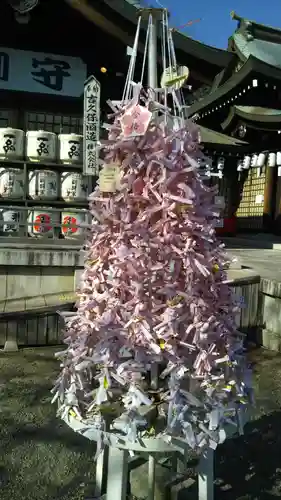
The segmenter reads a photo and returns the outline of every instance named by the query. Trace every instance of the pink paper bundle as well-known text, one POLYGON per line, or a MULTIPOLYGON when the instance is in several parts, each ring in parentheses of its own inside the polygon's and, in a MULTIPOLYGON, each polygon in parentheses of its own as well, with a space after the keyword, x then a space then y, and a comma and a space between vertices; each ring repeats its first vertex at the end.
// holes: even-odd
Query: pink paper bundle
POLYGON ((167 439, 173 436, 182 436, 192 448, 200 449, 207 445, 214 446, 223 439, 223 427, 227 424, 237 425, 237 409, 247 402, 251 393, 251 388, 243 351, 243 339, 235 324, 236 303, 229 288, 225 271, 229 261, 216 237, 213 223, 218 214, 214 205, 214 190, 203 183, 198 172, 198 158, 203 159, 197 128, 191 121, 175 130, 172 116, 162 120, 150 111, 154 105, 147 99, 142 107, 136 99, 128 106, 116 111, 113 124, 104 147, 106 154, 104 173, 114 164, 118 172, 118 187, 115 192, 102 193, 98 185, 90 199, 90 208, 94 218, 79 298, 77 314, 66 318, 66 350, 61 354, 62 372, 54 390, 64 412, 73 407, 81 418, 89 419, 102 429, 104 420, 109 418, 112 432, 119 432, 134 440, 142 436, 160 435, 167 439), (158 368, 158 387, 152 389, 152 373, 158 368))

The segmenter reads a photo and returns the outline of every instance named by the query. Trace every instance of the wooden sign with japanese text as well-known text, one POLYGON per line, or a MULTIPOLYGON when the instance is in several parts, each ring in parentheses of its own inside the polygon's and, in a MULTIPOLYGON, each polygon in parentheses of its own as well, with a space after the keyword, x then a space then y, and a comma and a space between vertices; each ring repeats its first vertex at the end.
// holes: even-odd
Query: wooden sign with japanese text
POLYGON ((99 169, 99 150, 98 148, 100 136, 100 83, 92 74, 86 81, 84 85, 84 106, 83 129, 83 152, 84 156, 83 161, 83 173, 86 175, 97 176, 99 169))
POLYGON ((18 91, 74 97, 81 97, 83 90, 83 86, 87 72, 86 64, 79 58, 62 55, 27 51, 3 47, 0 47, 0 90, 18 91))

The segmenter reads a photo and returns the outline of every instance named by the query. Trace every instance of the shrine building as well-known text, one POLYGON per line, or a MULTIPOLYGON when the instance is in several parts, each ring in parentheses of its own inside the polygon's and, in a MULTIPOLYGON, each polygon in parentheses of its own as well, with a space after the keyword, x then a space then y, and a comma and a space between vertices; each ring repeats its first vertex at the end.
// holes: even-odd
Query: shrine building
MULTIPOLYGON (((78 151, 83 132, 83 96, 85 79, 92 74, 101 84, 101 124, 109 109, 106 103, 107 99, 121 99, 129 62, 128 49, 133 46, 140 5, 134 0, 62 0, 58 8, 58 0, 3 0, 1 13, 0 82, 0 219, 8 232, 21 238, 42 237, 42 228, 37 220, 44 221, 44 235, 50 228, 50 236, 59 238, 78 237, 80 232, 55 226, 70 221, 84 220, 88 192, 92 187, 92 180, 81 179, 83 159, 78 151), (19 229, 15 222, 25 220, 28 212, 32 229, 19 229), (55 217, 51 210, 60 212, 55 217)), ((183 91, 192 116, 196 114, 201 130, 202 140, 215 168, 210 171, 210 182, 218 182, 220 194, 224 199, 224 214, 220 231, 234 233, 238 219, 238 229, 269 227, 269 221, 278 219, 278 202, 272 202, 274 168, 237 172, 237 164, 250 152, 256 153, 277 145, 273 138, 278 132, 278 65, 272 66, 272 59, 278 48, 279 32, 239 18, 237 30, 229 42, 228 50, 217 49, 198 42, 175 29, 173 35, 178 64, 188 66, 189 78, 183 91), (274 48, 270 61, 263 61, 249 52, 256 41, 274 48), (254 181, 257 203, 249 202, 248 191, 252 193, 254 181), (246 53, 242 41, 245 37, 250 48, 246 53), (265 41, 263 37, 269 37, 271 41, 265 41), (252 146, 255 137, 256 147, 252 146), (224 168, 217 169, 218 164, 224 168)), ((145 44, 145 25, 140 31, 140 57, 145 44)), ((136 75, 140 74, 142 58, 138 57, 136 75)), ((162 68, 159 60, 158 74, 160 79, 162 68)), ((0 229, 0 238, 6 235, 6 231, 0 229)), ((265 47, 259 49, 262 55, 265 51, 265 47)))
POLYGON ((281 155, 280 151, 281 117, 281 30, 259 24, 232 13, 232 17, 236 25, 228 43, 228 51, 232 56, 231 60, 214 78, 210 91, 199 100, 195 100, 189 109, 189 117, 195 116, 198 124, 247 142, 249 146, 242 162, 235 154, 235 149, 230 156, 224 155, 225 175, 224 184, 231 193, 231 202, 226 208, 227 216, 236 220, 236 231, 256 232, 267 231, 281 234, 281 155))

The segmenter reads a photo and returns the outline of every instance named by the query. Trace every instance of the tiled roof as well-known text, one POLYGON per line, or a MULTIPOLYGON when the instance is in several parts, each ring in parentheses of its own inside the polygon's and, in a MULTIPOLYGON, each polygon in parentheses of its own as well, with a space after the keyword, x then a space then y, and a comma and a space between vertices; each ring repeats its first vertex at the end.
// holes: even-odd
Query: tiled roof
POLYGON ((233 34, 233 39, 236 46, 241 55, 246 59, 252 55, 256 58, 266 63, 276 67, 281 68, 281 44, 271 42, 254 38, 251 40, 247 40, 245 34, 237 32, 233 34))

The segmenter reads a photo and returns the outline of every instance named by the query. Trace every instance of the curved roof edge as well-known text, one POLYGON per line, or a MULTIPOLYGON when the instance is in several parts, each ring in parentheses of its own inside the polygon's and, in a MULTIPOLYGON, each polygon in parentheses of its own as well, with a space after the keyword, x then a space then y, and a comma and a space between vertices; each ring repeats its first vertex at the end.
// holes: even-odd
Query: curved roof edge
POLYGON ((237 116, 243 119, 248 120, 252 122, 265 123, 269 123, 273 124, 275 123, 279 124, 281 121, 281 110, 269 108, 265 108, 256 106, 241 106, 233 106, 230 111, 227 117, 221 125, 222 129, 225 130, 228 128, 235 116, 237 116))
POLYGON ((256 21, 248 19, 249 18, 244 18, 238 15, 233 11, 232 10, 231 15, 231 16, 233 20, 238 21, 238 23, 246 26, 249 25, 254 26, 252 27, 257 28, 261 31, 271 33, 277 33, 281 34, 281 30, 280 28, 276 28, 271 26, 258 23, 256 21))
MULTIPOLYGON (((175 29, 173 36, 176 49, 179 49, 199 59, 205 60, 214 65, 222 68, 228 65, 234 55, 229 51, 213 47, 195 40, 180 32, 175 29)), ((129 21, 136 25, 137 23, 137 12, 143 8, 137 0, 132 3, 131 0, 102 0, 113 10, 114 10, 129 21)))
POLYGON ((191 116, 199 112, 219 99, 225 96, 233 89, 238 85, 253 71, 262 74, 266 76, 281 81, 281 73, 280 69, 270 65, 252 56, 250 56, 241 68, 241 69, 234 74, 222 85, 218 89, 201 100, 195 103, 189 108, 188 115, 191 116))
POLYGON ((199 129, 202 143, 205 144, 216 146, 216 145, 227 146, 240 146, 240 147, 249 145, 249 143, 233 137, 231 137, 220 132, 214 131, 208 128, 199 125, 199 129))

